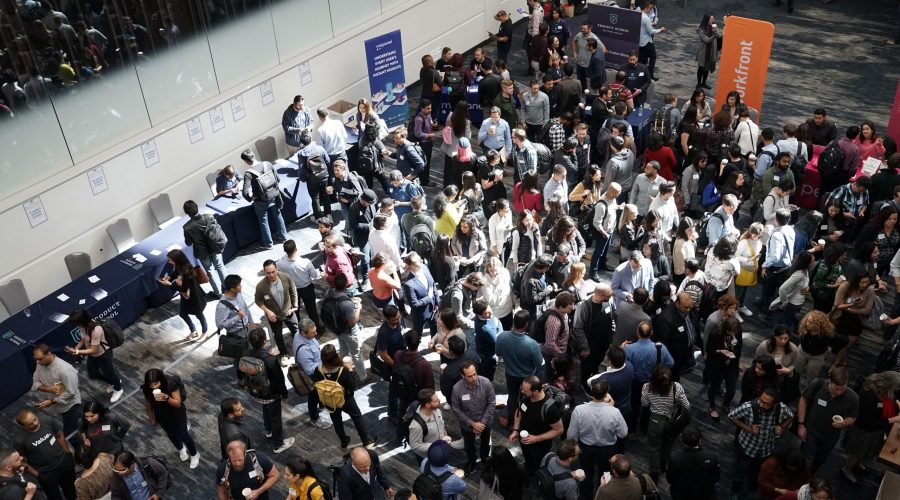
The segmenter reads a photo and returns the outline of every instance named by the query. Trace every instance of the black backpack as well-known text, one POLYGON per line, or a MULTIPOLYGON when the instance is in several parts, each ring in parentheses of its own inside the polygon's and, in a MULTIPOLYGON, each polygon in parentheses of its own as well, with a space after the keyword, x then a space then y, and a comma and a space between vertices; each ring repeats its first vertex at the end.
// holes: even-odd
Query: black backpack
MULTIPOLYGON (((525 272, 528 267, 527 265, 519 265, 512 275, 511 280, 511 287, 513 295, 517 298, 521 298, 521 289, 523 285, 525 272)), ((511 248, 511 242, 510 245, 511 248)))
POLYGON ((219 223, 212 215, 208 215, 203 217, 207 224, 207 225, 202 228, 202 233, 210 250, 218 254, 223 252, 228 241, 228 239, 219 223))
POLYGON ((840 172, 844 157, 843 151, 838 145, 838 141, 834 140, 821 152, 818 158, 817 166, 823 186, 831 186, 840 184, 840 172))
POLYGON ((166 490, 169 490, 172 486, 172 477, 167 462, 161 457, 154 455, 143 457, 143 460, 139 459, 136 461, 141 462, 141 471, 145 478, 153 476, 152 469, 150 466, 148 459, 153 460, 161 464, 164 469, 166 470, 167 474, 166 490))
POLYGON ((435 242, 435 236, 433 230, 425 223, 419 223, 411 226, 409 233, 409 239, 413 250, 415 251, 424 258, 430 256, 434 248, 435 242))
POLYGON ((101 319, 97 321, 104 333, 105 340, 104 347, 107 349, 113 349, 122 345, 125 339, 123 331, 116 321, 109 319, 101 319))
POLYGON ((302 157, 300 158, 303 163, 303 166, 300 170, 305 173, 306 180, 302 179, 305 183, 309 181, 309 179, 314 178, 321 182, 327 179, 328 175, 328 168, 325 159, 319 155, 308 157, 302 157))
POLYGON ((262 162, 260 167, 261 171, 257 171, 253 169, 248 169, 245 175, 249 176, 252 184, 252 190, 258 201, 268 201, 276 199, 280 196, 279 180, 277 174, 272 166, 269 162, 262 162))
POLYGON ((537 160, 537 167, 538 173, 542 175, 550 171, 553 165, 553 157, 552 153, 548 147, 541 143, 533 143, 533 146, 536 152, 537 160))
POLYGON ((408 362, 396 363, 393 368, 390 383, 393 389, 399 394, 413 398, 417 395, 420 387, 416 384, 414 366, 424 358, 418 355, 408 362))
POLYGON ((350 299, 345 296, 340 297, 328 296, 322 300, 320 307, 320 317, 324 326, 331 330, 335 334, 345 333, 347 321, 343 315, 340 307, 340 303, 350 299))
POLYGON ((538 320, 533 322, 531 330, 529 334, 538 344, 542 344, 545 342, 546 338, 545 328, 546 322, 550 315, 555 315, 561 322, 563 318, 561 314, 553 308, 551 308, 544 311, 538 320))
POLYGON ((694 305, 692 309, 697 310, 701 318, 706 318, 713 312, 716 307, 716 290, 709 282, 703 283, 697 280, 688 280, 684 287, 683 291, 689 295, 693 300, 694 305))
POLYGON ((451 70, 446 73, 444 81, 444 86, 447 87, 448 95, 454 96, 465 94, 465 84, 462 73, 458 71, 451 70))
POLYGON ((796 185, 799 185, 805 175, 805 170, 807 163, 807 158, 802 152, 802 147, 803 143, 798 140, 797 149, 796 153, 791 156, 790 169, 793 173, 796 185))
POLYGON ((374 143, 369 142, 360 147, 358 155, 358 162, 357 167, 359 172, 366 173, 377 173, 381 171, 380 153, 374 143))
POLYGON ((671 127, 671 117, 674 107, 665 107, 655 110, 653 113, 651 121, 651 132, 655 132, 660 134, 667 140, 668 140, 674 137, 674 132, 671 127))
POLYGON ((698 249, 704 249, 708 247, 710 243, 707 228, 710 220, 714 217, 719 219, 724 225, 725 221, 725 216, 718 212, 713 212, 712 214, 708 214, 704 216, 700 224, 698 238, 698 249))
POLYGON ((410 405, 407 413, 403 416, 399 425, 399 433, 402 439, 402 443, 405 447, 409 447, 409 439, 410 427, 414 421, 422 430, 423 440, 427 438, 428 434, 428 429, 427 424, 418 412, 419 406, 418 402, 410 405))
POLYGON ((559 497, 557 497, 555 488, 556 482, 574 478, 571 472, 563 472, 553 475, 549 469, 549 463, 557 454, 551 453, 544 459, 546 460, 539 469, 536 474, 537 486, 541 496, 544 500, 559 500, 559 497))
POLYGON ((451 308, 452 302, 451 297, 453 292, 457 289, 461 290, 463 287, 459 280, 452 284, 445 290, 444 290, 439 302, 439 308, 443 309, 447 308, 451 308))
POLYGON ((413 483, 412 488, 413 492, 418 499, 427 500, 443 500, 444 497, 442 489, 442 484, 454 474, 449 471, 445 472, 438 476, 433 473, 427 460, 425 460, 424 472, 417 477, 413 483))

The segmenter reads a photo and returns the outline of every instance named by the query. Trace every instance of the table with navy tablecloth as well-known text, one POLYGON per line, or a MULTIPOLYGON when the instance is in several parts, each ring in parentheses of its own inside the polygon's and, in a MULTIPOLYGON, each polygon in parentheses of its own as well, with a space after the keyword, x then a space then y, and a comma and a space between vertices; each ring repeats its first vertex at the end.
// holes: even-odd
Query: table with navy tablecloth
POLYGON ((648 108, 639 108, 632 111, 626 118, 629 124, 632 126, 637 154, 640 154, 646 149, 651 129, 651 122, 653 111, 648 108))

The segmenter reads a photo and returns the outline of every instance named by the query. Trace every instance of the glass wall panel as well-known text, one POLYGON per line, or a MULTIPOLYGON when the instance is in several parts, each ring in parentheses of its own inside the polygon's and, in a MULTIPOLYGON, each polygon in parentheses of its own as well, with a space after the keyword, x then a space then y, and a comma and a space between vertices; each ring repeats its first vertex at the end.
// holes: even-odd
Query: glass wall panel
POLYGON ((204 2, 203 6, 207 21, 207 34, 215 68, 215 72, 220 89, 229 88, 261 72, 278 64, 278 54, 268 0, 242 0, 238 1, 204 2))
POLYGON ((333 30, 335 35, 340 34, 376 16, 381 13, 381 6, 379 0, 330 0, 330 6, 333 30))
POLYGON ((382 12, 385 12, 394 7, 400 4, 406 3, 410 0, 381 0, 382 12))
POLYGON ((333 37, 328 0, 270 0, 272 16, 280 61, 284 62, 311 48, 333 37))
POLYGON ((5 197, 71 167, 72 162, 51 104, 49 100, 37 103, 32 100, 33 106, 29 108, 23 104, 12 112, 14 116, 4 111, 5 119, 0 120, 0 177, 0 196, 5 197))

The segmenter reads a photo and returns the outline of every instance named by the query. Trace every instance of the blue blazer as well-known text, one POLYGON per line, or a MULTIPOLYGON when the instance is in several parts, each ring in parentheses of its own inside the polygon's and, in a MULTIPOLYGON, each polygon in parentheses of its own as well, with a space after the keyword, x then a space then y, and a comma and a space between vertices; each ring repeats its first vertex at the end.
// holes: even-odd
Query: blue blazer
POLYGON ((435 285, 434 280, 428 268, 423 265, 422 270, 426 281, 424 284, 415 274, 409 273, 402 284, 402 286, 407 302, 411 308, 411 315, 420 318, 425 321, 429 320, 433 317, 437 301, 434 294, 435 290, 435 285), (433 291, 430 296, 428 292, 429 288, 433 291))

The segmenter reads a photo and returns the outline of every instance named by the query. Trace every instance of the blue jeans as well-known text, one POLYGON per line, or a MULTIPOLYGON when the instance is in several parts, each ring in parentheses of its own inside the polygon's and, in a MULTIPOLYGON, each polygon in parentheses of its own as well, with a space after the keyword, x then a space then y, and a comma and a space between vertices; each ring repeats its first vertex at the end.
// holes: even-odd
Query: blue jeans
POLYGON ((221 254, 213 254, 203 258, 199 259, 201 264, 207 272, 209 277, 210 285, 215 293, 220 294, 224 292, 223 288, 225 277, 225 266, 221 254), (214 267, 219 278, 219 284, 217 284, 213 278, 212 268, 214 267))
MULTIPOLYGON (((196 331, 193 322, 190 317, 190 313, 185 310, 185 303, 183 300, 180 304, 179 316, 184 320, 188 327, 191 332, 196 331)), ((202 314, 196 315, 199 321, 202 328, 202 333, 206 333, 208 329, 207 320, 206 322, 205 316, 201 313, 202 314)))
POLYGON ((121 390, 121 380, 116 371, 113 362, 112 350, 107 350, 100 356, 94 357, 90 355, 87 359, 87 367, 89 378, 97 380, 102 380, 113 386, 114 390, 121 390))
POLYGON ((271 247, 273 243, 272 233, 269 226, 269 218, 271 217, 275 225, 275 238, 281 240, 285 240, 287 231, 285 224, 276 200, 271 200, 267 201, 257 201, 252 204, 260 224, 261 236, 261 243, 263 247, 271 247))
POLYGON ((607 255, 611 239, 608 235, 604 236, 594 228, 594 249, 590 264, 590 273, 598 273, 601 269, 601 263, 603 267, 607 267, 607 255))

